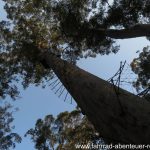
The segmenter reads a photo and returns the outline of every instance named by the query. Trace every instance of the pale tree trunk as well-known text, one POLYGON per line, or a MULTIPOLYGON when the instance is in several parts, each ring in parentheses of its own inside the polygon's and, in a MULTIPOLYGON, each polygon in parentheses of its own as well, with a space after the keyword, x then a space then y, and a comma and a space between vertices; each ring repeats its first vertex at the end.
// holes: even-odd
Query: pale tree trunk
POLYGON ((83 70, 78 67, 60 59, 53 55, 47 53, 42 57, 48 66, 53 69, 53 70, 65 87, 75 100, 83 112, 88 118, 102 137, 109 139, 111 141, 115 141, 124 143, 146 144, 150 143, 150 103, 146 100, 132 94, 120 88, 119 89, 119 94, 116 93, 113 86, 109 83, 98 77, 90 73, 83 70))

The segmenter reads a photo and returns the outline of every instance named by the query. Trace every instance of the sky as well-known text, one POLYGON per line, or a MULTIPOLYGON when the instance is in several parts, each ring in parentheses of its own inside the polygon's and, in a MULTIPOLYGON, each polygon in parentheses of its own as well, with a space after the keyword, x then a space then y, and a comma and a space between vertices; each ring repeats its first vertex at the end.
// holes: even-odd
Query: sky
MULTIPOLYGON (((32 86, 25 90, 23 90, 20 86, 20 94, 21 98, 12 103, 14 106, 19 108, 19 111, 14 113, 14 117, 15 119, 13 123, 14 126, 15 124, 15 128, 13 131, 18 133, 23 137, 27 130, 33 127, 34 127, 35 123, 38 118, 44 118, 45 115, 52 114, 55 116, 61 112, 65 111, 69 111, 73 110, 76 106, 75 102, 74 101, 71 105, 69 96, 65 102, 64 101, 64 94, 62 97, 58 98, 58 97, 51 89, 51 87, 46 87, 48 88, 43 89, 40 87, 36 87, 32 86)), ((118 70, 120 65, 120 61, 127 61, 127 64, 130 64, 133 59, 139 55, 135 52, 138 50, 142 50, 145 46, 149 45, 149 41, 148 41, 144 38, 134 38, 136 39, 124 40, 119 40, 117 41, 120 46, 120 50, 116 55, 112 54, 108 56, 101 56, 99 55, 95 58, 93 58, 83 59, 78 62, 78 66, 83 69, 97 76, 106 80, 113 76, 117 70, 118 70)), ((17 144, 15 150, 35 150, 34 145, 29 138, 23 138, 23 140, 21 144, 17 144)), ((2 11, 2 2, 0 2, 0 20, 6 18, 6 14, 2 11)), ((125 88, 131 92, 133 92, 133 88, 131 86, 127 86, 123 88, 125 88)), ((127 70, 124 74, 127 72, 132 73, 127 70)), ((7 98, 8 102, 11 99, 7 98)))

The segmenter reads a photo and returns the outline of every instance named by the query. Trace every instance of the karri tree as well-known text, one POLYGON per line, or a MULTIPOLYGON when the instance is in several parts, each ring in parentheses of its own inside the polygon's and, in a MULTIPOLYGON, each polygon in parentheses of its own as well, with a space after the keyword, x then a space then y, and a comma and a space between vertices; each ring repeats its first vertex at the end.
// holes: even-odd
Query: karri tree
MULTIPOLYGON (((109 139, 109 141, 127 143, 150 143, 150 108, 150 103, 146 100, 117 87, 77 67, 75 62, 80 58, 89 56, 94 57, 98 54, 106 54, 115 53, 119 50, 119 46, 115 44, 115 39, 126 39, 144 36, 148 38, 150 35, 150 26, 149 22, 150 18, 150 4, 149 0, 114 0, 111 4, 106 0, 83 0, 85 1, 75 0, 58 1, 52 0, 28 0, 24 1, 20 0, 4 0, 5 4, 5 8, 9 21, 0 21, 1 40, 0 45, 1 49, 0 54, 0 73, 1 77, 0 84, 0 95, 3 99, 7 94, 14 98, 17 96, 18 92, 15 82, 22 81, 22 85, 26 88, 31 84, 39 85, 42 84, 44 85, 53 78, 55 73, 65 87, 75 100, 81 109, 81 110, 88 118, 102 137, 109 139)), ((145 61, 146 57, 144 55, 150 51, 148 50, 142 53, 139 58, 134 60, 132 64, 133 69, 139 76, 137 83, 140 83, 144 88, 149 86, 149 56, 147 57, 147 61, 145 61), (146 85, 143 84, 143 80, 147 80, 146 85)))
POLYGON ((80 144, 89 144, 89 142, 93 142, 94 144, 103 143, 104 143, 102 139, 100 138, 98 133, 95 130, 92 124, 90 124, 86 117, 82 115, 80 111, 79 110, 75 110, 71 112, 66 112, 60 113, 55 119, 52 115, 48 115, 42 120, 43 119, 38 119, 36 123, 35 128, 29 129, 25 136, 29 135, 28 136, 30 135, 32 140, 35 144, 35 148, 39 150, 51 150, 49 149, 58 150, 64 150, 69 149, 74 150, 77 148, 74 146, 78 146, 80 144))

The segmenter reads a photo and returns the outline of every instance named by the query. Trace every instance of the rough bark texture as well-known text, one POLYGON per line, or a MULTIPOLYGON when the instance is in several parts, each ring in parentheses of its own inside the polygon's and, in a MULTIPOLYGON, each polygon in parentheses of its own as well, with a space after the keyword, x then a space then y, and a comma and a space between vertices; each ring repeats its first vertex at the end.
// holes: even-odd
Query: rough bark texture
POLYGON ((50 54, 45 54, 42 59, 46 61, 50 68, 52 68, 60 80, 75 100, 83 112, 88 118, 102 137, 115 141, 123 143, 146 144, 150 143, 150 103, 144 99, 138 97, 122 89, 119 89, 119 95, 116 94, 113 86, 109 83, 77 67, 50 54))
POLYGON ((105 34, 105 36, 116 39, 124 39, 133 38, 146 36, 150 36, 150 24, 140 24, 136 25, 130 28, 126 29, 119 29, 121 30, 113 29, 90 29, 88 30, 93 30, 94 33, 95 31, 95 33, 100 35, 101 37, 101 34, 105 34))

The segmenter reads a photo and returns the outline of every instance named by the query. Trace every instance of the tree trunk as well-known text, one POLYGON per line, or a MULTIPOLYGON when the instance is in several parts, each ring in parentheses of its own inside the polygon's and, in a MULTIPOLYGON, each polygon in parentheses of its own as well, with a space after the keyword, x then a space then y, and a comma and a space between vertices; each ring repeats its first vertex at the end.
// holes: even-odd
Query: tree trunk
POLYGON ((109 139, 111 141, 115 141, 123 143, 146 144, 150 143, 150 103, 144 99, 134 95, 120 88, 117 94, 115 91, 115 87, 106 81, 103 80, 94 75, 83 70, 78 67, 56 57, 56 56, 47 53, 43 55, 41 59, 45 61, 49 67, 53 69, 53 70, 65 87, 75 100, 83 112, 88 118, 102 137, 109 139))
POLYGON ((113 29, 100 29, 102 28, 98 29, 89 29, 87 30, 92 31, 101 37, 102 34, 103 36, 103 34, 108 37, 116 39, 124 39, 133 38, 146 36, 150 36, 150 24, 140 24, 136 25, 130 28, 126 29, 119 29, 121 30, 113 29))

